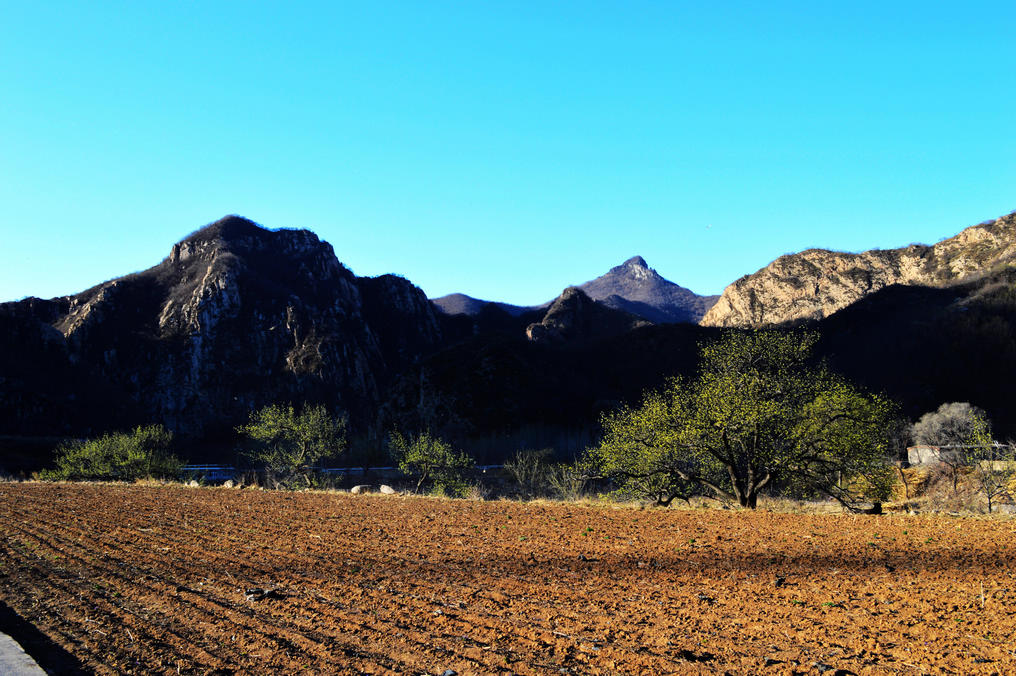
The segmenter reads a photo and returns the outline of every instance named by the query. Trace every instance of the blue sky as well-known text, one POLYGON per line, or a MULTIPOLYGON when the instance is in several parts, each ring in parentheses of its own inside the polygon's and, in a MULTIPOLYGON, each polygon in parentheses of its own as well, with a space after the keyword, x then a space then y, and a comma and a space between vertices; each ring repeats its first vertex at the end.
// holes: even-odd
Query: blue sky
POLYGON ((454 292, 523 304, 542 302, 638 253, 664 276, 699 293, 714 293, 781 254, 811 247, 857 250, 938 241, 966 226, 1016 210, 1016 63, 1011 43, 1016 3, 894 3, 462 2, 283 3, 239 2, 0 2, 0 300, 66 294, 155 264, 187 233, 228 213, 240 213, 268 227, 307 227, 332 243, 340 260, 360 275, 401 273, 433 296, 454 292))

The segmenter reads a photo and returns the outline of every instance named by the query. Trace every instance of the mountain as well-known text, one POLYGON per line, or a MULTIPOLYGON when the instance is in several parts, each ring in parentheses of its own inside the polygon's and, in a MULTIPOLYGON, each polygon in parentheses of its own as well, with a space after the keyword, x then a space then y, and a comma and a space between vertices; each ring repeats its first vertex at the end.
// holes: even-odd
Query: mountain
POLYGON ((584 291, 577 287, 569 287, 553 302, 540 322, 531 324, 526 329, 527 338, 533 342, 546 343, 556 343, 594 340, 623 334, 640 327, 649 325, 652 323, 633 314, 612 308, 591 299, 584 291))
POLYGON ((900 406, 900 412, 912 421, 948 401, 968 401, 987 410, 996 439, 1005 440, 1016 438, 1016 393, 1011 384, 1016 378, 1016 266, 1001 266, 994 271, 935 286, 892 285, 869 295, 813 325, 821 335, 817 348, 830 367, 870 390, 880 392, 900 406))
POLYGON ((641 256, 634 256, 601 276, 578 287, 594 300, 600 301, 609 306, 644 318, 654 323, 697 323, 717 300, 719 296, 700 296, 689 290, 665 279, 649 266, 641 256))
MULTIPOLYGON (((354 461, 381 450, 379 439, 390 429, 433 431, 487 462, 499 462, 521 448, 555 448, 563 460, 595 443, 599 414, 638 399, 673 375, 694 376, 699 345, 721 333, 719 328, 689 323, 654 324, 617 306, 618 292, 596 301, 580 287, 571 287, 546 308, 514 315, 490 302, 473 314, 445 314, 408 280, 394 275, 359 278, 339 262, 331 246, 307 230, 269 230, 232 215, 183 238, 159 265, 67 297, 0 303, 0 468, 38 467, 59 437, 83 437, 144 423, 162 422, 186 439, 191 460, 231 459, 236 427, 252 409, 271 402, 320 402, 349 416, 354 461)), ((1016 389, 1016 276, 1016 218, 1012 215, 971 228, 940 244, 858 254, 811 251, 784 258, 742 281, 744 295, 756 294, 750 322, 790 325, 802 321, 819 334, 817 357, 852 380, 895 401, 911 420, 947 401, 969 401, 989 411, 998 438, 1016 434, 1016 389), (759 305, 770 289, 784 304, 759 305)), ((640 288, 661 287, 643 259, 635 257, 592 283, 634 296, 640 288)), ((728 307, 737 308, 737 286, 725 291, 728 307)))
POLYGON ((461 293, 454 293, 431 300, 445 315, 459 315, 475 316, 488 307, 493 306, 513 316, 519 316, 535 308, 518 306, 505 303, 480 300, 461 293))
MULTIPOLYGON (((654 323, 697 323, 720 296, 700 296, 689 290, 665 279, 649 266, 641 256, 634 256, 601 276, 577 286, 590 298, 607 306, 648 320, 654 323)), ((483 309, 493 305, 513 316, 517 316, 548 307, 551 303, 530 307, 525 307, 476 299, 466 295, 457 293, 431 300, 447 315, 462 315, 475 316, 483 309)))
POLYGON ((359 421, 370 419, 387 380, 443 340, 440 318, 421 290, 402 278, 389 275, 376 278, 358 278, 338 261, 331 246, 307 230, 267 230, 246 219, 231 215, 197 231, 173 246, 168 258, 149 270, 115 279, 78 294, 50 300, 32 298, 0 305, 0 434, 83 435, 112 428, 157 421, 186 436, 226 433, 253 408, 271 402, 321 401, 359 421))
POLYGON ((826 317, 876 291, 894 284, 937 286, 984 272, 1016 258, 1016 212, 1004 217, 967 228, 955 236, 932 246, 915 244, 897 249, 847 253, 818 249, 782 256, 754 274, 743 277, 727 287, 717 302, 704 316, 700 323, 706 326, 744 327, 792 324, 826 317))

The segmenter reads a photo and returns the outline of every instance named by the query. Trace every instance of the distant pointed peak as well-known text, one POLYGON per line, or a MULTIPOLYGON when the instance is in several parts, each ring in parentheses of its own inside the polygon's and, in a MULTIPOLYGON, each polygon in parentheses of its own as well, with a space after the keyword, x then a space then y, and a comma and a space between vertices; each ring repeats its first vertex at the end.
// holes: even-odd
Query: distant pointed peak
POLYGON ((623 266, 628 267, 639 267, 648 269, 649 267, 644 258, 639 255, 637 255, 624 262, 623 266))

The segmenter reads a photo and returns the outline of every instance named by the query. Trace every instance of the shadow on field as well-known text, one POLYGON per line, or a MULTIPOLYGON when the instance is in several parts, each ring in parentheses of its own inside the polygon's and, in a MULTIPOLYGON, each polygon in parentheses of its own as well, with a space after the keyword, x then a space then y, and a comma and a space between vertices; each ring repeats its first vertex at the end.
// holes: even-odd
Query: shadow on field
POLYGON ((0 601, 0 631, 9 635, 49 674, 72 675, 90 673, 79 660, 59 646, 29 622, 22 618, 0 601))
MULTIPOLYGON (((509 573, 522 576, 552 577, 555 572, 570 573, 607 573, 616 578, 641 577, 653 571, 667 574, 738 573, 776 575, 790 571, 799 574, 850 573, 867 575, 916 574, 958 571, 971 575, 990 572, 995 574, 1016 569, 1016 555, 1007 552, 973 553, 963 551, 931 552, 874 549, 870 554, 783 554, 779 552, 728 554, 694 552, 684 555, 677 553, 633 555, 602 555, 576 550, 575 557, 541 556, 537 553, 529 558, 507 556, 492 560, 474 561, 467 565, 495 575, 509 573)), ((464 566, 459 557, 448 557, 442 560, 399 563, 417 570, 430 569, 435 572, 464 566)))

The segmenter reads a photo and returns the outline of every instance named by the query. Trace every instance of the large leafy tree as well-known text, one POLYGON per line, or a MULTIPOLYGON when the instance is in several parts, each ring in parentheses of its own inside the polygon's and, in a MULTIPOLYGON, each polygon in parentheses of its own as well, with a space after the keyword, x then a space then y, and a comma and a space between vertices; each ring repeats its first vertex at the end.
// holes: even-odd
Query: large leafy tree
POLYGON ((323 405, 307 405, 298 411, 291 405, 272 404, 251 413, 248 424, 238 427, 237 431, 248 437, 254 442, 247 455, 256 464, 276 475, 278 482, 284 485, 310 484, 309 468, 323 459, 339 455, 345 447, 346 441, 345 435, 346 423, 344 418, 331 415, 323 405))
POLYGON ((600 446, 590 450, 590 463, 601 475, 613 478, 624 491, 653 497, 660 505, 701 491, 755 509, 760 492, 775 482, 804 491, 824 493, 853 508, 864 498, 878 505, 890 492, 893 474, 886 461, 892 407, 880 397, 865 394, 812 360, 811 350, 816 338, 813 334, 773 331, 731 332, 700 348, 700 372, 696 380, 672 379, 663 391, 647 393, 640 407, 623 409, 603 417, 604 436, 600 446))

